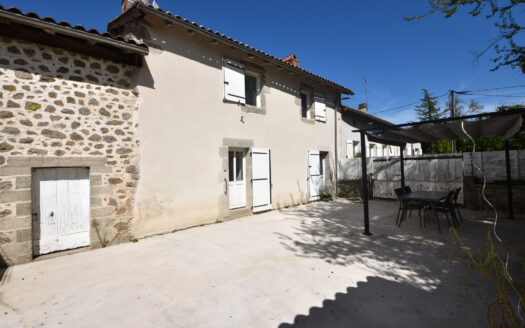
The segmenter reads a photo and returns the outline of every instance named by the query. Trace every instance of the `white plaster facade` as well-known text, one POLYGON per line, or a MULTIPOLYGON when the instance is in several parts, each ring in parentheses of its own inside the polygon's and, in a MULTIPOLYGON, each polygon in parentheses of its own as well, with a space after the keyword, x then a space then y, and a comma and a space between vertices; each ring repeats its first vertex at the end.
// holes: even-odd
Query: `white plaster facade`
MULTIPOLYGON (((340 113, 335 109, 340 101, 340 91, 330 85, 280 67, 266 61, 178 25, 167 22, 165 18, 147 14, 139 19, 120 25, 120 32, 131 32, 148 43, 150 50, 139 76, 139 88, 141 96, 141 108, 139 112, 140 166, 141 175, 136 196, 133 232, 138 237, 217 221, 252 213, 251 160, 251 148, 269 149, 271 153, 271 197, 272 209, 309 202, 309 151, 319 151, 324 160, 323 175, 324 193, 333 195, 335 187, 334 167, 336 146, 336 125, 339 129, 340 113), (227 100, 224 93, 224 58, 246 66, 246 71, 258 74, 260 90, 257 106, 244 105, 227 100), (228 192, 229 167, 227 154, 231 150, 242 150, 246 155, 246 207, 230 210, 228 192), (301 116, 301 89, 323 94, 326 100, 326 121, 314 119, 314 112, 308 119, 301 116)), ((110 29, 119 22, 110 23, 110 29)))

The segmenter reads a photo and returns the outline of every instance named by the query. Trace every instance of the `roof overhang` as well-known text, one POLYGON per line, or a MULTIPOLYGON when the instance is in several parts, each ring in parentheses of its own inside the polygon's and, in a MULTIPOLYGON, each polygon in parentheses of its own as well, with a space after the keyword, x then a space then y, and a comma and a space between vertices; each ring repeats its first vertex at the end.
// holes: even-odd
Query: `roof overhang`
POLYGON ((110 37, 108 33, 100 34, 95 30, 88 31, 79 26, 73 28, 66 22, 55 23, 53 19, 47 17, 43 19, 33 13, 23 14, 19 10, 14 8, 6 9, 0 6, 0 34, 4 35, 8 37, 19 38, 29 41, 89 54, 95 56, 100 56, 108 59, 117 60, 131 64, 137 64, 137 57, 146 56, 149 52, 147 46, 126 42, 123 38, 110 37))
POLYGON ((284 62, 278 58, 226 36, 196 23, 164 11, 137 2, 125 12, 108 23, 108 31, 114 27, 118 27, 122 24, 128 21, 129 18, 138 17, 137 11, 157 17, 200 34, 208 37, 219 42, 235 48, 255 57, 271 63, 282 68, 313 80, 334 89, 343 94, 350 95, 354 95, 354 92, 350 89, 300 68, 284 62))

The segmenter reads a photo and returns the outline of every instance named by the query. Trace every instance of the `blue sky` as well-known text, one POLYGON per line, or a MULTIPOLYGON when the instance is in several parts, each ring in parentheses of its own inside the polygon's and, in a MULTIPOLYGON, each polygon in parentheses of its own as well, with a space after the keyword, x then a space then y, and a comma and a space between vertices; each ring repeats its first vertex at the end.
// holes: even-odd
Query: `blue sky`
MULTIPOLYGON (((368 90, 369 112, 373 113, 414 102, 421 98, 423 87, 429 90, 435 95, 441 95, 452 89, 460 91, 519 85, 525 84, 525 75, 516 69, 504 68, 491 73, 490 53, 475 63, 473 52, 483 50, 497 34, 497 29, 483 17, 472 18, 463 10, 448 20, 437 14, 416 22, 405 22, 402 17, 421 14, 427 10, 427 1, 416 0, 394 1, 389 0, 377 1, 286 1, 268 0, 264 2, 232 1, 207 1, 156 0, 160 7, 230 36, 278 57, 283 57, 295 52, 302 67, 351 88, 356 94, 353 99, 346 101, 345 105, 354 106, 365 101, 364 78, 368 78, 368 90)), ((57 19, 105 31, 108 21, 120 13, 120 0, 100 0, 82 1, 60 0, 47 1, 37 0, 0 0, 4 7, 15 6, 24 11, 33 11, 42 16, 51 16, 57 19)), ((474 97, 489 111, 502 104, 525 103, 525 97, 474 97)), ((413 105, 377 115, 397 123, 416 119, 413 113, 413 105)), ((484 93, 502 95, 525 95, 525 87, 484 93)), ((523 9, 519 21, 525 21, 523 9)), ((467 102, 473 97, 463 97, 467 102)))

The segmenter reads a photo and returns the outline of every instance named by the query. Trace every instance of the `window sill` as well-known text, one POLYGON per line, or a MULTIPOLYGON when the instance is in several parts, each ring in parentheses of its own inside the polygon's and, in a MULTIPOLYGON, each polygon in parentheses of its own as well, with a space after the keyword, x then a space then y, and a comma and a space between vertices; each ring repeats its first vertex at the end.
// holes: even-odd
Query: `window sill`
POLYGON ((235 104, 241 107, 241 111, 248 113, 253 113, 257 114, 266 115, 266 108, 264 107, 260 107, 251 105, 243 104, 242 103, 229 100, 223 98, 223 103, 234 104, 235 104))
POLYGON ((310 119, 302 117, 301 116, 301 120, 305 123, 313 125, 315 124, 315 120, 314 119, 310 119))
POLYGON ((248 113, 253 113, 257 114, 266 115, 266 108, 249 105, 245 104, 241 109, 241 111, 248 113))

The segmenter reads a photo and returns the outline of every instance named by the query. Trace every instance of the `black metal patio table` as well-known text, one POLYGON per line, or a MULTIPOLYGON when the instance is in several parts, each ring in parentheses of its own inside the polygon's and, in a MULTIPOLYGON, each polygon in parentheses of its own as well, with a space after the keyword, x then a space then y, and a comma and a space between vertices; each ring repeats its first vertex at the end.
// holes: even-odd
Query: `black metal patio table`
MULTIPOLYGON (((435 191, 413 191, 400 197, 405 204, 407 204, 410 202, 421 202, 426 203, 430 205, 431 204, 437 203, 443 200, 448 196, 449 192, 435 191)), ((408 206, 403 206, 402 222, 406 217, 406 207, 408 206)), ((439 226, 439 221, 438 223, 438 230, 441 234, 441 230, 439 226)), ((437 221, 437 213, 434 212, 434 217, 435 215, 437 221)), ((398 224, 401 225, 401 222, 398 224)))
POLYGON ((405 201, 421 201, 434 202, 438 202, 446 198, 449 192, 433 191, 412 191, 412 192, 402 195, 401 198, 405 201))

